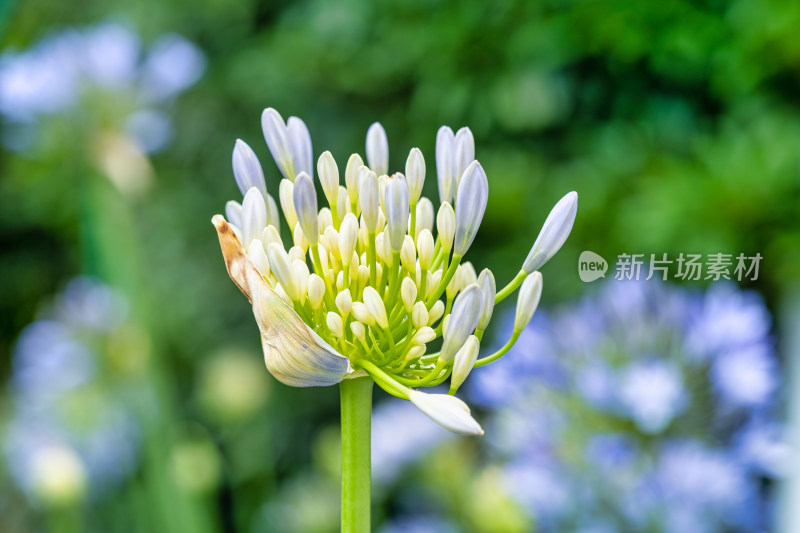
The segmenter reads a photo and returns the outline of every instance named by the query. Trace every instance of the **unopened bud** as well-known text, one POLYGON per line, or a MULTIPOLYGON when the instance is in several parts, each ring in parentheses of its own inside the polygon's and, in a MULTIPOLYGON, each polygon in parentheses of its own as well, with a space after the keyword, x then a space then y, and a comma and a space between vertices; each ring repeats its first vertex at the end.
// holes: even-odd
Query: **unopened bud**
POLYGON ((419 329, 415 333, 412 338, 412 344, 419 345, 425 344, 432 341, 436 338, 436 334, 432 327, 424 326, 419 329))
POLYGON ((379 191, 377 174, 363 166, 359 174, 358 186, 359 192, 359 201, 361 208, 362 216, 367 228, 371 232, 376 231, 378 223, 378 216, 380 211, 379 202, 379 191))
POLYGON ((342 338, 344 330, 344 326, 342 318, 339 314, 331 311, 327 313, 326 318, 326 323, 329 329, 337 338, 342 338))
POLYGON ((315 273, 309 276, 308 283, 308 299, 312 309, 318 309, 321 307, 326 288, 323 279, 315 273))
POLYGON ((521 331, 526 327, 532 318, 539 303, 542 291, 542 277, 541 273, 537 271, 529 275, 523 282, 519 292, 514 323, 514 331, 521 331))
POLYGON ((452 207, 448 202, 443 202, 440 207, 437 216, 437 227, 439 239, 442 249, 445 253, 449 253, 452 247, 455 231, 455 214, 452 207))
POLYGON ((242 231, 244 240, 243 245, 247 247, 253 239, 259 239, 266 225, 266 207, 263 196, 259 190, 254 187, 247 191, 244 198, 242 206, 242 231))
POLYGON ((294 227, 298 221, 297 215, 295 211, 293 195, 294 186, 290 180, 286 179, 281 181, 279 188, 279 199, 284 216, 290 229, 294 227))
POLYGON ((419 148, 413 148, 410 152, 407 160, 405 169, 409 192, 409 196, 411 204, 416 204, 420 199, 424 183, 426 170, 424 158, 419 148))
POLYGON ((366 329, 363 323, 357 321, 353 321, 350 325, 351 330, 355 337, 363 341, 365 340, 366 336, 366 329))
POLYGON ((329 151, 325 151, 319 158, 317 164, 317 171, 322 188, 329 205, 335 207, 337 206, 339 190, 339 174, 338 167, 332 155, 329 151))
MULTIPOLYGON (((348 161, 345 172, 345 183, 349 200, 351 204, 357 204, 359 197, 359 171, 364 164, 360 155, 356 154, 352 154, 348 161)), ((359 213, 353 213, 357 215, 359 213)))
POLYGON ((407 277, 402 280, 400 294, 406 312, 410 312, 415 304, 417 296, 417 285, 409 278, 407 277))
POLYGON ((443 362, 451 361, 457 351, 474 331, 478 321, 482 307, 480 291, 477 285, 471 285, 463 290, 458 296, 454 302, 447 332, 443 337, 443 343, 439 358, 443 362))
POLYGON ((453 370, 451 377, 451 391, 457 390, 465 380, 473 368, 478 356, 480 344, 478 339, 474 335, 470 335, 454 357, 453 370))
POLYGON ((345 318, 347 318, 351 312, 353 303, 351 295, 349 289, 344 289, 337 295, 335 299, 335 303, 341 315, 345 318))
POLYGON ((388 329, 388 318, 384 303, 377 291, 372 286, 368 286, 364 288, 363 296, 364 304, 365 304, 369 312, 374 318, 376 323, 383 329, 388 329))
POLYGON ((412 323, 417 329, 422 327, 428 325, 429 321, 429 314, 424 302, 418 302, 413 305, 411 313, 411 317, 412 323))
POLYGON ((455 219, 455 237, 453 250, 455 255, 463 256, 469 248, 475 238, 484 214, 488 200, 488 183, 486 175, 482 167, 478 161, 473 161, 466 169, 458 186, 455 219))
POLYGON ((549 260, 560 248, 566 240, 573 226, 577 211, 578 194, 573 191, 564 196, 553 208, 547 218, 523 265, 522 270, 529 274, 537 270, 549 260))
POLYGON ((413 389, 409 396, 410 401, 424 413, 444 428, 457 433, 469 435, 483 435, 484 431, 471 415, 469 408, 463 401, 453 396, 445 394, 428 394, 413 389))
POLYGON ((428 312, 429 316, 428 325, 432 325, 436 323, 440 319, 444 313, 445 307, 443 300, 437 300, 428 312))
POLYGON ((263 171, 259 161, 256 155, 249 145, 240 139, 237 139, 235 145, 232 156, 232 161, 233 171, 237 185, 244 197, 250 188, 255 187, 266 199, 267 191, 263 171))
POLYGON ((431 232, 433 231, 434 221, 435 216, 433 204, 429 199, 422 197, 416 207, 415 239, 424 228, 431 232))
POLYGON ((400 257, 403 268, 410 272, 416 272, 416 251, 413 239, 409 236, 405 234, 403 245, 401 249, 400 257))
POLYGON ((405 177, 399 173, 395 173, 385 188, 385 209, 390 242, 393 251, 400 251, 407 231, 410 211, 409 202, 409 193, 405 177))
POLYGON ((492 316, 496 294, 496 286, 495 279, 491 271, 488 268, 483 270, 478 277, 477 282, 481 292, 482 308, 481 314, 477 326, 477 330, 485 330, 489 323, 492 316))
POLYGON ((379 122, 374 122, 368 130, 366 141, 366 154, 368 163, 371 169, 379 175, 388 173, 388 165, 389 149, 387 136, 385 130, 379 122))
POLYGON ((455 134, 455 175, 457 180, 461 180, 467 168, 475 159, 475 154, 474 139, 471 130, 467 127, 463 127, 455 134))
POLYGON ((437 175, 440 203, 451 203, 454 199, 457 183, 455 153, 455 136, 451 128, 447 126, 443 126, 437 131, 436 146, 436 159, 437 175))

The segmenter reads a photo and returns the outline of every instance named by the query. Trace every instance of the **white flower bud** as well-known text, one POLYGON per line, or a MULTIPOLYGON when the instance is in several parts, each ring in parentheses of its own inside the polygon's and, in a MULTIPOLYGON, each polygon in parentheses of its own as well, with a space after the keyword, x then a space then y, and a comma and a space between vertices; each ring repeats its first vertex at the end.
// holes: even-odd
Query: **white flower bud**
MULTIPOLYGON (((358 268, 358 273, 357 277, 359 285, 363 287, 368 283, 370 275, 370 271, 369 267, 365 264, 361 264, 358 268)), ((377 274, 377 268, 376 271, 377 274)))
POLYGON ((537 270, 549 260, 560 248, 566 240, 573 226, 577 211, 578 194, 573 191, 564 196, 553 208, 547 218, 523 265, 522 270, 529 274, 537 270))
POLYGON ((310 134, 306 125, 302 119, 292 116, 287 120, 287 129, 289 144, 293 162, 295 174, 304 172, 311 176, 313 175, 313 154, 310 134))
POLYGON ((385 190, 385 207, 388 231, 391 247, 393 251, 400 251, 403 245, 404 238, 407 232, 410 212, 409 193, 405 177, 399 173, 395 173, 388 183, 385 190))
POLYGON ((446 335, 448 327, 449 322, 452 314, 447 314, 442 320, 442 336, 446 335))
POLYGON ((416 251, 413 240, 409 235, 405 235, 400 257, 403 268, 410 272, 416 272, 416 251))
POLYGON ((427 285, 425 298, 429 298, 436 290, 441 281, 443 274, 443 269, 439 269, 431 274, 430 270, 427 285))
POLYGON ((425 344, 432 341, 436 338, 436 334, 433 328, 428 326, 424 326, 419 329, 415 333, 412 338, 412 344, 419 345, 425 344))
POLYGON ((305 252, 300 246, 294 246, 288 251, 288 255, 291 262, 298 261, 305 261, 305 252))
POLYGON ((332 214, 329 208, 325 207, 319 210, 317 221, 317 228, 319 234, 323 234, 328 227, 332 227, 333 223, 332 214))
POLYGON ((292 269, 290 259, 286 251, 276 243, 270 243, 266 250, 271 271, 274 273, 277 279, 288 295, 290 300, 294 301, 300 299, 297 293, 293 278, 292 269))
POLYGON ((448 254, 452 247, 455 231, 455 214, 450 204, 446 202, 441 204, 437 217, 437 227, 439 240, 441 244, 442 250, 448 254))
POLYGON ((320 266, 324 275, 328 276, 329 266, 329 255, 326 249, 318 242, 317 247, 320 258, 320 266))
POLYGON ((455 134, 455 175, 458 180, 462 179, 464 173, 468 167, 475 159, 475 154, 474 139, 471 130, 467 127, 463 127, 455 134))
POLYGON ((341 316, 336 313, 331 311, 327 313, 326 318, 326 323, 330 331, 338 338, 343 337, 344 329, 344 324, 341 316))
POLYGON ((482 308, 481 315, 478 322, 477 329, 481 330, 485 330, 489 323, 492 316, 496 294, 496 286, 495 279, 491 271, 487 268, 482 271, 477 280, 477 283, 481 291, 482 308))
POLYGON ((428 325, 429 321, 429 314, 424 302, 418 302, 413 305, 411 313, 411 317, 412 323, 417 329, 422 327, 428 325))
POLYGON ((419 262, 421 270, 428 270, 429 267, 433 258, 434 248, 434 240, 430 231, 426 228, 420 232, 417 238, 417 249, 419 262))
POLYGON ((484 214, 488 200, 488 183, 486 175, 482 167, 478 161, 473 161, 465 171, 458 187, 455 218, 455 237, 453 250, 455 255, 463 256, 471 245, 478 230, 484 214))
POLYGON ((413 346, 409 349, 405 358, 408 362, 412 360, 417 359, 425 354, 426 350, 426 345, 416 345, 418 346, 413 346))
POLYGON ((457 182, 457 172, 455 156, 456 149, 455 144, 455 136, 451 128, 447 126, 443 126, 437 131, 436 146, 436 160, 439 195, 441 203, 452 203, 455 195, 457 182))
POLYGON ((264 137, 270 151, 279 169, 285 178, 293 181, 297 171, 294 167, 294 161, 291 153, 288 129, 280 114, 272 108, 268 108, 263 111, 261 119, 264 137))
POLYGON ((428 312, 429 317, 428 324, 431 326, 437 322, 442 316, 444 314, 445 306, 444 302, 441 300, 437 300, 428 312))
POLYGON ((229 223, 235 226, 240 229, 242 228, 242 205, 238 202, 232 200, 227 202, 226 201, 225 212, 225 217, 229 223))
POLYGON ((410 152, 406 162, 405 173, 409 191, 409 196, 411 204, 416 204, 420 199, 424 183, 426 170, 424 158, 419 148, 413 148, 410 152))
POLYGON ((357 321, 367 325, 371 326, 375 324, 375 317, 371 314, 365 303, 359 302, 353 302, 352 307, 352 312, 357 321))
POLYGON ((351 330, 355 337, 363 341, 366 339, 366 329, 363 323, 357 321, 353 321, 350 325, 351 330))
POLYGON ((340 226, 340 230, 338 236, 338 245, 340 252, 342 261, 344 265, 350 264, 352 255, 355 250, 358 233, 358 221, 354 214, 348 213, 344 218, 340 226))
POLYGON ((246 248, 253 239, 259 239, 266 225, 266 207, 263 197, 258 189, 254 187, 247 191, 244 198, 242 206, 242 224, 243 244, 246 248))
POLYGON ((337 261, 341 261, 342 257, 339 247, 339 233, 332 226, 328 226, 325 230, 323 235, 320 240, 321 244, 323 244, 326 251, 330 253, 337 261))
POLYGON ((519 292, 514 323, 514 331, 521 331, 526 327, 532 318, 539 303, 542 291, 542 276, 540 272, 536 271, 528 276, 523 282, 519 292))
POLYGON ((457 268, 456 272, 446 287, 446 296, 448 300, 453 299, 458 291, 462 288, 461 279, 461 275, 462 267, 460 264, 457 268))
POLYGON ((443 336, 443 343, 439 358, 442 361, 446 362, 451 360, 457 351, 474 331, 478 321, 482 307, 480 290, 477 285, 471 285, 463 290, 457 297, 454 302, 447 332, 443 336))
POLYGON ((283 179, 280 184, 279 189, 279 196, 280 204, 289 228, 294 228, 298 220, 295 210, 293 195, 294 187, 292 182, 287 179, 283 179))
POLYGON ((232 164, 235 180, 243 196, 245 195, 250 188, 255 187, 266 199, 267 191, 263 171, 259 161, 256 155, 249 145, 240 139, 236 139, 235 145, 232 156, 232 164))
POLYGON ((345 289, 338 293, 335 299, 335 303, 340 314, 345 318, 347 318, 351 312, 353 303, 351 295, 349 289, 345 289))
POLYGON ((308 240, 306 239, 299 222, 294 226, 293 237, 293 244, 297 247, 301 248, 304 252, 308 250, 309 244, 308 240))
POLYGON ((273 242, 279 244, 281 248, 285 248, 277 228, 272 225, 268 225, 262 233, 261 239, 266 247, 273 242))
POLYGON ((388 165, 389 149, 387 136, 385 130, 379 122, 374 122, 368 130, 366 140, 366 155, 369 167, 378 175, 385 174, 388 172, 388 165))
POLYGON ((270 274, 269 266, 269 262, 261 240, 259 239, 253 239, 247 251, 248 258, 252 261, 256 268, 262 276, 266 276, 270 274))
POLYGON ((319 230, 316 192, 312 181, 309 175, 303 172, 295 177, 293 197, 295 210, 301 227, 306 238, 311 245, 316 245, 319 237, 319 230))
POLYGON ((473 368, 479 353, 480 342, 476 336, 470 335, 454 357, 453 370, 451 377, 451 391, 454 391, 461 386, 473 368))
POLYGON ((384 303, 378 292, 372 286, 366 286, 363 292, 363 300, 369 312, 374 318, 376 323, 383 329, 388 329, 388 318, 384 303))
POLYGON ((308 267, 305 261, 299 260, 294 260, 292 263, 292 280, 295 285, 295 289, 300 298, 301 303, 304 302, 308 293, 308 286, 310 274, 308 267))
POLYGON ((335 207, 337 206, 339 191, 339 174, 338 167, 332 155, 329 151, 325 151, 318 159, 317 168, 318 176, 324 193, 329 205, 335 207))
POLYGON ((315 273, 309 275, 308 284, 308 299, 312 309, 318 309, 321 307, 325 293, 326 288, 323 279, 315 273))
POLYGON ((377 174, 363 166, 359 174, 358 186, 359 194, 359 201, 363 219, 368 231, 372 232, 376 231, 378 223, 378 216, 380 211, 379 204, 379 188, 377 174))
POLYGON ((401 283, 400 295, 406 312, 410 312, 415 304, 417 296, 417 286, 409 277, 405 277, 401 283))
POLYGON ((422 197, 416 207, 415 238, 416 239, 422 230, 426 229, 431 232, 433 231, 434 221, 434 208, 432 203, 428 198, 422 197))
POLYGON ((457 433, 469 435, 483 435, 484 431, 471 415, 469 408, 462 400, 447 394, 429 394, 413 389, 409 396, 410 401, 418 408, 438 424, 446 429, 457 433))
POLYGON ((340 217, 349 212, 351 212, 351 207, 349 201, 347 189, 343 186, 339 185, 338 188, 338 192, 337 201, 336 205, 337 213, 340 217))
MULTIPOLYGON (((361 168, 364 164, 362 158, 357 154, 352 154, 348 161, 345 172, 345 183, 349 200, 351 204, 357 204, 359 197, 359 173, 361 168)), ((353 213, 357 215, 359 213, 353 213)))
POLYGON ((465 287, 472 284, 477 282, 477 275, 475 271, 474 267, 470 261, 466 261, 468 262, 461 263, 458 274, 459 274, 461 281, 461 286, 465 287))

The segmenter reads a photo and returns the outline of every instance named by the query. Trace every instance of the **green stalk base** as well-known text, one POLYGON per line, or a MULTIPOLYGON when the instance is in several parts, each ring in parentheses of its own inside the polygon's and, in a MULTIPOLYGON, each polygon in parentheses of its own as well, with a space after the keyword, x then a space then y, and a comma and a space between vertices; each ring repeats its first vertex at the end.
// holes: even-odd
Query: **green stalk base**
POLYGON ((373 380, 365 376, 364 378, 346 379, 340 383, 341 403, 342 485, 341 520, 341 533, 370 533, 371 442, 371 420, 373 380))

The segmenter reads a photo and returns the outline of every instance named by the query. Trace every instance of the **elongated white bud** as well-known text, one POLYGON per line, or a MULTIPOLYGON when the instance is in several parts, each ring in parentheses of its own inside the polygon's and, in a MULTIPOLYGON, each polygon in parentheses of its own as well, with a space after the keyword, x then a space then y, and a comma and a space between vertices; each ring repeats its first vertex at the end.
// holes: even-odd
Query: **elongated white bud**
POLYGON ((491 271, 488 268, 483 270, 478 277, 477 282, 481 292, 482 308, 480 317, 477 326, 477 330, 485 330, 489 323, 492 316, 496 294, 496 284, 495 279, 491 271))
POLYGON ((416 216, 415 233, 414 237, 417 238, 420 233, 424 228, 431 232, 433 231, 434 220, 435 216, 433 204, 429 199, 422 197, 416 207, 416 216))
POLYGON ((335 303, 340 314, 345 318, 347 318, 351 312, 353 304, 352 298, 349 289, 345 289, 338 293, 335 299, 335 303))
POLYGON ((299 246, 293 246, 288 252, 289 257, 292 262, 296 260, 299 261, 305 261, 305 251, 299 246))
POLYGON ((457 297, 454 302, 447 332, 443 337, 443 343, 439 358, 442 361, 446 362, 451 360, 457 351, 474 331, 478 321, 482 307, 480 291, 477 285, 471 285, 463 290, 457 297))
POLYGON ((417 248, 419 264, 422 270, 428 270, 429 267, 433 258, 434 248, 434 240, 431 232, 427 229, 423 229, 419 234, 417 238, 417 248))
POLYGON ((232 156, 232 164, 234 176, 238 187, 244 197, 251 187, 255 187, 261 192, 262 196, 266 198, 267 192, 263 171, 259 161, 254 151, 242 139, 237 139, 235 145, 232 156))
POLYGON ((272 243, 266 248, 267 256, 269 260, 270 268, 292 301, 299 301, 300 299, 295 286, 292 273, 291 261, 286 251, 276 243, 272 243))
POLYGON ((327 228, 332 226, 333 224, 332 214, 329 208, 325 207, 320 210, 318 216, 318 224, 317 228, 319 234, 324 234, 327 228))
POLYGON ((455 255, 463 256, 471 245, 478 230, 484 214, 488 200, 488 182, 485 172, 478 161, 473 161, 466 169, 458 186, 455 217, 455 235, 453 251, 455 255))
POLYGON ((261 119, 262 125, 262 130, 269 149, 279 169, 285 178, 293 181, 297 171, 294 167, 294 162, 291 151, 289 137, 288 129, 280 114, 272 108, 268 108, 263 111, 261 119))
MULTIPOLYGON (((463 179, 463 175, 468 167, 475 159, 475 154, 474 139, 471 130, 467 127, 462 127, 455 135, 455 174, 457 181, 463 179)), ((456 201, 456 206, 459 204, 456 201)))
POLYGON ((351 206, 349 202, 347 189, 340 185, 338 188, 338 193, 336 206, 337 212, 340 217, 347 213, 352 211, 351 206))
POLYGON ((338 246, 340 251, 342 262, 346 265, 350 264, 351 258, 355 249, 358 236, 358 221, 353 213, 348 213, 344 218, 340 226, 340 230, 338 236, 338 246))
POLYGON ((363 323, 358 321, 354 321, 350 323, 350 328, 355 337, 363 341, 365 340, 366 336, 366 329, 363 323))
POLYGON ((307 297, 310 272, 305 261, 297 259, 299 260, 293 260, 291 265, 292 269, 292 280, 295 285, 295 290, 299 296, 301 303, 305 302, 307 297))
POLYGON ((312 181, 308 174, 304 172, 295 177, 293 197, 295 210, 301 227, 306 238, 311 245, 316 245, 319 237, 319 228, 316 192, 312 181))
POLYGON ((523 282, 519 292, 514 323, 514 330, 521 331, 528 325, 534 314, 539 303, 542 291, 542 277, 541 273, 537 271, 529 275, 523 282))
POLYGON ((369 286, 363 290, 363 297, 364 303, 372 316, 374 317, 375 321, 381 328, 386 329, 388 328, 388 319, 384 303, 377 291, 373 287, 369 286))
POLYGON ((283 179, 280 184, 279 189, 279 196, 280 204, 289 228, 293 229, 298 221, 298 218, 295 210, 293 194, 294 194, 294 187, 292 182, 287 179, 283 179))
POLYGON ((449 203, 445 202, 440 207, 437 217, 437 225, 438 237, 443 251, 447 253, 451 250, 455 233, 455 214, 452 207, 449 203))
POLYGON ((282 240, 278 231, 276 227, 272 225, 268 225, 262 233, 261 239, 265 245, 265 249, 270 244, 274 242, 278 244, 281 248, 285 248, 284 247, 282 240))
POLYGON ((318 159, 317 168, 318 176, 324 193, 329 205, 335 207, 337 206, 339 190, 339 174, 338 167, 332 155, 329 151, 325 151, 318 159))
POLYGON ((400 257, 403 268, 412 273, 416 272, 416 250, 413 239, 409 235, 405 235, 402 248, 401 249, 400 257))
POLYGON ((457 182, 455 154, 455 136, 451 128, 447 126, 443 126, 437 131, 436 146, 436 161, 439 195, 441 203, 452 203, 455 195, 457 182))
POLYGON ((451 391, 457 390, 465 380, 473 368, 478 356, 480 343, 476 336, 470 335, 465 342, 463 346, 459 349, 454 358, 453 367, 453 371, 451 377, 451 391))
POLYGON ((412 344, 419 345, 425 344, 432 341, 436 338, 436 334, 432 327, 427 326, 423 326, 413 335, 412 340, 412 344))
POLYGON ((484 431, 471 415, 469 408, 463 401, 453 396, 445 394, 428 394, 413 389, 409 396, 410 401, 419 409, 442 427, 456 433, 468 435, 483 435, 484 431))
POLYGON ((371 313, 365 304, 361 302, 353 302, 352 309, 353 316, 360 322, 369 326, 375 325, 375 317, 371 313))
POLYGON ((304 234, 301 226, 299 221, 295 226, 293 233, 293 242, 295 246, 302 249, 304 253, 309 249, 309 243, 304 234))
POLYGON ((429 324, 429 318, 428 311, 424 303, 425 302, 418 302, 413 305, 411 313, 412 324, 418 329, 429 324))
POLYGON ((258 189, 254 187, 247 191, 244 198, 242 206, 242 224, 243 244, 247 247, 253 239, 259 239, 266 225, 267 216, 266 213, 266 206, 263 197, 258 189))
POLYGON ((529 274, 537 270, 549 260, 560 248, 566 240, 573 226, 577 211, 578 194, 573 191, 564 196, 553 208, 547 218, 523 265, 522 270, 529 274))
POLYGON ((469 261, 460 264, 460 270, 459 274, 462 288, 477 282, 477 275, 474 268, 473 264, 469 261))
POLYGON ((410 204, 416 204, 420 199, 424 183, 426 170, 424 158, 419 148, 413 148, 410 152, 406 162, 405 174, 408 185, 410 204))
MULTIPOLYGON (((350 203, 353 204, 357 204, 359 197, 359 173, 362 166, 364 166, 363 160, 359 154, 352 154, 348 160, 345 172, 345 183, 350 203)), ((357 215, 359 213, 353 213, 357 215)))
POLYGON ((315 273, 310 275, 308 281, 308 299, 310 304, 313 309, 318 309, 321 307, 326 288, 323 279, 315 273))
POLYGON ((444 314, 445 306, 444 302, 441 300, 437 300, 431 308, 428 313, 429 316, 428 325, 432 325, 436 323, 442 316, 444 314))
POLYGON ((417 294, 417 286, 410 278, 406 277, 401 283, 401 288, 400 295, 406 312, 410 312, 416 302, 417 294))
POLYGON ((287 132, 294 169, 295 175, 304 172, 311 176, 313 175, 313 154, 310 134, 306 125, 302 119, 292 116, 287 120, 287 132))
POLYGON ((225 212, 225 217, 229 223, 235 226, 241 230, 242 228, 242 205, 238 202, 232 200, 227 202, 226 201, 225 212))
POLYGON ((344 324, 341 316, 336 313, 331 311, 327 313, 326 318, 326 323, 331 332, 338 338, 343 337, 344 328, 344 324))
POLYGON ((268 259, 261 240, 259 239, 253 239, 251 242, 247 250, 247 255, 262 276, 267 276, 270 272, 268 259))
POLYGON ((368 130, 366 140, 366 155, 369 167, 378 175, 385 174, 388 172, 388 165, 389 149, 387 136, 385 130, 379 122, 374 122, 368 130))
POLYGON ((408 228, 410 210, 409 203, 409 193, 405 177, 399 173, 395 173, 385 188, 385 209, 390 243, 393 251, 400 251, 408 228))
POLYGON ((359 202, 361 207, 362 215, 368 231, 372 232, 376 231, 378 224, 378 218, 380 210, 379 203, 379 191, 377 174, 363 166, 359 174, 359 202))

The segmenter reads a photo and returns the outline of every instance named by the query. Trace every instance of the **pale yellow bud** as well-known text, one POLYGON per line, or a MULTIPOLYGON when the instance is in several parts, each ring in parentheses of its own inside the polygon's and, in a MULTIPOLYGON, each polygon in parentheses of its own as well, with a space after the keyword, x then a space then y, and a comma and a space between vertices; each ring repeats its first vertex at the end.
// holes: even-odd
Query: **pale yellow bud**
POLYGON ((268 225, 262 233, 261 239, 264 245, 265 250, 270 244, 274 242, 280 245, 281 248, 285 248, 279 233, 278 229, 272 225, 268 225))
POLYGON ((455 232, 455 213, 450 203, 444 202, 441 206, 437 215, 437 228, 442 249, 447 253, 451 250, 455 232))
POLYGON ((403 279, 401 286, 401 299, 403 302, 406 312, 410 312, 415 304, 417 296, 417 285, 409 278, 407 277, 403 279))
POLYGON ((425 344, 432 341, 436 338, 436 334, 432 327, 427 326, 423 326, 415 333, 412 339, 412 344, 419 345, 425 344))
POLYGON ((320 210, 318 214, 318 230, 319 234, 324 234, 326 228, 333 225, 333 220, 331 212, 329 208, 325 207, 320 210))
POLYGON ((417 302, 413 307, 411 313, 411 319, 414 326, 417 329, 427 325, 429 322, 429 314, 424 302, 417 302))
POLYGON ((345 183, 350 204, 357 204, 359 198, 358 179, 359 169, 364 166, 363 161, 359 154, 352 154, 348 161, 345 172, 345 183))
POLYGON ((293 232, 293 241, 294 245, 302 249, 304 252, 308 250, 309 246, 309 241, 305 237, 300 223, 298 222, 295 226, 293 232))
POLYGON ((331 311, 327 313, 326 318, 326 323, 329 329, 337 338, 342 338, 344 331, 344 326, 342 318, 339 314, 331 311))
POLYGON ((432 260, 434 251, 434 240, 430 231, 426 228, 419 232, 417 239, 417 251, 419 263, 422 270, 428 270, 432 260))
POLYGON ((354 214, 349 213, 343 217, 338 236, 338 245, 341 255, 342 262, 346 265, 351 262, 351 257, 355 251, 356 241, 358 237, 358 222, 354 214))
POLYGON ((444 302, 438 299, 434 304, 429 311, 429 316, 428 325, 432 325, 436 323, 440 319, 444 313, 445 307, 444 302))
POLYGON ((313 272, 309 277, 308 284, 308 299, 310 304, 313 309, 319 309, 322 304, 326 288, 323 279, 313 272))
POLYGON ((388 318, 384 303, 378 292, 371 285, 364 288, 363 296, 364 304, 365 304, 369 312, 374 318, 376 323, 383 329, 388 329, 388 318))
POLYGON ((416 272, 416 251, 413 240, 410 236, 406 235, 401 250, 400 257, 403 268, 410 272, 416 272))
POLYGON ((294 246, 289 250, 288 255, 291 261, 295 261, 296 260, 305 262, 305 251, 300 246, 294 246))
POLYGON ((305 301, 308 291, 308 286, 310 274, 308 267, 304 261, 296 260, 292 264, 292 279, 295 286, 300 297, 301 302, 305 301))
POLYGON ((350 325, 351 330, 355 337, 365 342, 366 336, 366 329, 364 324, 358 321, 353 321, 350 325))
POLYGON ((295 210, 293 197, 294 189, 293 183, 287 179, 283 179, 280 184, 279 189, 279 200, 285 217, 290 228, 294 228, 298 221, 298 218, 295 210))
POLYGON ((351 312, 353 303, 351 295, 349 289, 344 289, 337 295, 335 299, 335 303, 341 315, 345 318, 347 318, 351 312))
POLYGON ((369 310, 365 304, 361 302, 353 302, 352 308, 352 312, 357 321, 361 322, 367 325, 371 326, 375 324, 375 317, 371 314, 369 310))

